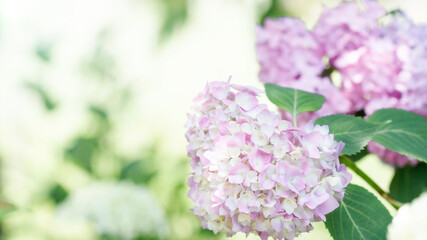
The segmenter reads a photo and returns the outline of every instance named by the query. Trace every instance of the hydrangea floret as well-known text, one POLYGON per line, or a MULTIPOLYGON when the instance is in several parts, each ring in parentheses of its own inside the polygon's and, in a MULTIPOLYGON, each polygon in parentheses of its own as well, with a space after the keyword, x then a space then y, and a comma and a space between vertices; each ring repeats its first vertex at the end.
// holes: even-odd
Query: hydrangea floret
POLYGON ((258 98, 264 92, 255 88, 231 84, 228 82, 209 82, 203 91, 196 97, 194 110, 188 114, 186 138, 188 142, 187 148, 193 171, 188 182, 190 189, 188 195, 194 202, 193 212, 202 221, 202 226, 215 232, 225 232, 229 236, 239 232, 257 234, 264 240, 270 236, 274 239, 292 239, 302 233, 312 230, 312 222, 326 220, 325 215, 337 208, 345 193, 344 188, 349 184, 351 177, 344 165, 339 162, 339 155, 344 146, 343 142, 336 142, 326 126, 315 126, 311 123, 306 125, 305 129, 296 128, 288 121, 281 119, 280 115, 270 111, 266 105, 259 103, 258 98))

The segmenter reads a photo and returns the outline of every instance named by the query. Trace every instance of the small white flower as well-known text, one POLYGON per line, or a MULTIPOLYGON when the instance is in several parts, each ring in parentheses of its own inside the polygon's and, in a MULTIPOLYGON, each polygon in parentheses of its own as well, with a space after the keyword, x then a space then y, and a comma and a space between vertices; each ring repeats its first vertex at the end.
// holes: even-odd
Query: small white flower
POLYGON ((426 192, 409 204, 406 204, 399 209, 391 224, 388 227, 387 239, 390 240, 423 240, 427 239, 427 192, 426 192))
MULTIPOLYGON (((93 224, 97 232, 101 235, 128 240, 138 237, 154 237, 163 238, 167 236, 169 230, 165 214, 159 203, 147 188, 128 182, 101 181, 94 183, 87 187, 73 192, 67 200, 58 207, 58 215, 61 221, 84 221, 93 224)), ((195 210, 205 215, 206 209, 199 207, 195 210)))

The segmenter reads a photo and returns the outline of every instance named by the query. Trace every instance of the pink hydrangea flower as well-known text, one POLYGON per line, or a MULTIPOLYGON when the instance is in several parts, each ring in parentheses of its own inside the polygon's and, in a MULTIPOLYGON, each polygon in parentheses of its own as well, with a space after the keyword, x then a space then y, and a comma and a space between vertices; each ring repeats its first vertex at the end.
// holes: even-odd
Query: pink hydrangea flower
POLYGON ((407 37, 412 38, 408 41, 407 45, 410 50, 402 70, 399 77, 400 83, 398 86, 402 93, 398 103, 398 107, 427 117, 427 71, 426 67, 427 61, 427 43, 425 40, 427 37, 427 25, 416 25, 412 24, 407 37))
POLYGON ((384 9, 375 1, 369 0, 362 0, 364 10, 359 6, 357 2, 343 2, 336 7, 331 9, 324 9, 322 14, 313 31, 316 39, 321 46, 323 47, 326 54, 332 63, 344 53, 348 51, 353 51, 364 45, 364 43, 376 29, 378 18, 386 13, 384 9))
MULTIPOLYGON (((424 63, 427 63, 427 45, 419 38, 427 36, 425 27, 416 26, 406 18, 394 17, 390 25, 379 28, 379 34, 373 34, 370 39, 366 44, 355 51, 346 53, 349 57, 346 61, 345 56, 336 62, 337 67, 343 76, 343 88, 353 103, 363 108, 368 116, 378 110, 384 108, 398 108, 417 113, 422 115, 427 116, 427 72, 424 63)), ((410 158, 389 150, 377 143, 369 143, 368 150, 372 153, 377 154, 383 161, 394 166, 402 167, 408 164, 413 165, 419 163, 414 159, 410 158)))
POLYGON ((332 9, 325 9, 315 27, 313 31, 315 38, 323 48, 330 65, 340 73, 342 77, 342 85, 340 89, 340 95, 329 104, 332 105, 342 105, 338 97, 350 102, 347 112, 333 112, 336 113, 351 113, 363 109, 366 104, 365 98, 369 95, 365 90, 376 90, 375 85, 388 82, 383 80, 395 73, 396 67, 390 68, 384 68, 384 63, 393 62, 393 59, 389 59, 388 45, 383 46, 384 43, 372 37, 378 30, 377 22, 379 17, 385 15, 385 11, 376 1, 367 0, 363 1, 363 9, 355 2, 344 2, 332 9), (379 70, 385 73, 376 75, 379 70), (368 78, 371 82, 365 83, 368 78))
POLYGON ((409 102, 405 100, 410 92, 410 85, 423 82, 413 77, 411 71, 413 67, 412 60, 413 59, 411 47, 413 40, 410 31, 413 25, 408 19, 402 19, 394 17, 389 25, 378 27, 376 32, 372 33, 362 46, 354 50, 342 53, 341 57, 335 61, 335 67, 342 74, 343 90, 355 106, 356 104, 360 109, 364 109, 368 116, 378 109, 391 107, 405 109, 411 111, 417 110, 415 108, 409 109, 407 106, 409 102))
POLYGON ((274 239, 292 239, 302 233, 312 230, 311 222, 325 220, 325 215, 337 208, 344 195, 344 189, 351 180, 351 176, 346 170, 344 165, 339 163, 338 157, 344 144, 335 142, 327 126, 314 126, 308 123, 305 129, 294 128, 290 122, 281 119, 279 115, 268 110, 267 106, 258 102, 257 96, 263 92, 252 88, 229 84, 229 82, 211 82, 196 98, 194 111, 188 114, 186 138, 188 142, 187 148, 193 172, 188 182, 190 189, 188 196, 194 201, 193 213, 202 221, 202 226, 216 232, 226 232, 229 237, 237 232, 256 233, 264 240, 270 236, 274 239))
POLYGON ((399 74, 403 67, 404 61, 403 56, 399 56, 399 52, 404 51, 404 46, 398 46, 392 42, 390 38, 373 37, 368 41, 364 45, 356 50, 344 53, 334 64, 342 76, 343 86, 343 90, 356 108, 365 110, 368 115, 372 114, 379 106, 381 108, 394 106, 402 94, 396 87, 399 82, 399 74))
POLYGON ((257 33, 258 39, 256 49, 261 68, 259 75, 262 81, 279 84, 298 80, 307 82, 312 86, 316 84, 310 81, 314 78, 318 78, 326 65, 322 61, 323 53, 322 49, 314 37, 312 33, 307 30, 303 22, 297 19, 291 18, 280 18, 278 19, 267 19, 263 27, 257 27, 257 33))

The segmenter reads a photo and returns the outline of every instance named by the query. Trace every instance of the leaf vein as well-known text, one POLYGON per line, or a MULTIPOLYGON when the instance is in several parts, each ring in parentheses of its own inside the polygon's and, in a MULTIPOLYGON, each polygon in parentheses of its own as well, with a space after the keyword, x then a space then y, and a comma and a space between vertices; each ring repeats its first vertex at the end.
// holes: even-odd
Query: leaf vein
POLYGON ((344 209, 348 215, 351 221, 356 229, 359 233, 362 238, 362 239, 366 240, 366 239, 362 233, 359 228, 356 224, 354 220, 349 212, 345 203, 343 202, 342 201, 342 205, 344 209))

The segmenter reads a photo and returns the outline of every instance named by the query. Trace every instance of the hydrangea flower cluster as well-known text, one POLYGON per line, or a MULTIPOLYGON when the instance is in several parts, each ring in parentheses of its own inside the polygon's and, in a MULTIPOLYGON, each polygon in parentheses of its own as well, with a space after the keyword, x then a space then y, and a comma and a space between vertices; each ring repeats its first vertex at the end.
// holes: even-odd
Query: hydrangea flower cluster
POLYGON ((423 193, 420 197, 416 198, 412 203, 406 204, 399 209, 391 224, 388 226, 387 239, 390 240, 400 240, 405 239, 418 240, 422 240, 426 239, 427 235, 427 193, 423 193))
POLYGON ((147 188, 128 182, 101 181, 92 184, 75 192, 63 203, 59 206, 58 215, 61 220, 70 222, 75 221, 83 221, 91 223, 100 235, 105 235, 112 238, 117 238, 127 240, 135 239, 138 237, 149 237, 162 238, 166 237, 169 231, 166 215, 156 199, 147 188))
MULTIPOLYGON (((427 25, 414 25, 403 13, 392 15, 388 24, 378 24, 388 14, 376 1, 364 0, 362 10, 356 2, 344 2, 332 9, 325 9, 319 20, 312 31, 308 30, 300 20, 291 18, 267 19, 263 27, 258 27, 257 55, 261 68, 259 75, 262 82, 274 83, 286 87, 296 88, 326 96, 326 101, 322 108, 315 113, 307 113, 301 114, 297 121, 302 125, 321 116, 340 113, 353 114, 363 109, 368 116, 380 108, 398 108, 417 113, 427 117, 427 70, 424 66, 427 62, 427 25), (332 83, 331 78, 331 72, 340 76, 339 81, 332 83)), ((368 149, 372 152, 377 154, 385 161, 393 165, 402 166, 408 164, 417 164, 416 160, 408 158, 386 149, 381 145, 370 143, 368 149)), ((283 114, 283 119, 289 119, 289 115, 283 114)))
POLYGON ((351 180, 351 176, 337 158, 345 144, 336 142, 326 126, 307 124, 305 130, 293 127, 291 123, 281 119, 280 115, 270 112, 266 105, 258 103, 257 96, 263 92, 254 88, 231 84, 227 82, 210 82, 195 99, 196 106, 193 112, 188 114, 186 138, 188 142, 187 149, 193 171, 188 183, 191 188, 188 195, 194 202, 193 212, 202 222, 202 226, 215 232, 224 231, 230 236, 237 232, 256 233, 264 240, 270 236, 276 239, 292 239, 302 233, 312 230, 311 222, 325 220, 325 215, 337 208, 344 195, 344 189, 351 180))

